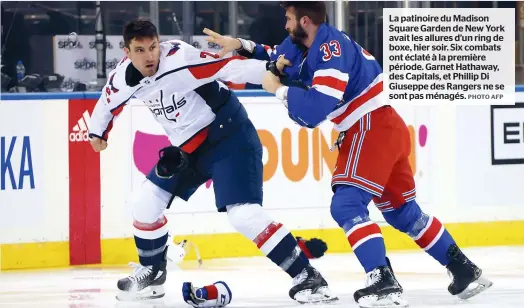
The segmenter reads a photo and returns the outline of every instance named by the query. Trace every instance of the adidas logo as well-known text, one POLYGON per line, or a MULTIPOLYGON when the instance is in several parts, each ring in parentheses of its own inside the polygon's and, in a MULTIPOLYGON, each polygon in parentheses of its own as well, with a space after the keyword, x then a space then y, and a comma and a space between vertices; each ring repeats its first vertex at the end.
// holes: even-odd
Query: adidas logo
POLYGON ((86 110, 78 121, 77 123, 72 129, 73 132, 69 134, 69 140, 72 142, 85 142, 89 141, 88 131, 90 122, 90 116, 88 111, 86 110))

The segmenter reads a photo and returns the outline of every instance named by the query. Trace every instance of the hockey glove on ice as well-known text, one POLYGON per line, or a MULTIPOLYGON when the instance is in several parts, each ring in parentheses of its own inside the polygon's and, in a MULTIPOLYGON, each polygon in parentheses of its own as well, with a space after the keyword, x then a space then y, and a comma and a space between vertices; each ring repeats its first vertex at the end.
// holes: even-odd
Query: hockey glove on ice
POLYGON ((179 172, 183 170, 188 166, 189 162, 189 158, 187 154, 178 147, 174 146, 170 146, 159 150, 159 156, 160 158, 158 162, 156 167, 158 176, 168 178, 179 172))
POLYGON ((232 298, 232 294, 230 289, 225 282, 219 281, 211 285, 199 288, 193 286, 191 282, 184 282, 182 288, 183 297, 185 302, 194 307, 224 307, 230 303, 232 298))
POLYGON ((313 238, 309 240, 307 240, 301 237, 297 236, 296 238, 299 246, 304 253, 308 259, 314 259, 322 257, 327 250, 327 244, 322 240, 317 238, 313 238))

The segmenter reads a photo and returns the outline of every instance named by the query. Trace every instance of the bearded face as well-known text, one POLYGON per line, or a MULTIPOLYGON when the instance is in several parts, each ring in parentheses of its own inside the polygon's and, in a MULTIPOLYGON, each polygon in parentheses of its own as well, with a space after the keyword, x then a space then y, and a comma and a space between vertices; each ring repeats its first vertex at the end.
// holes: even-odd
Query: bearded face
POLYGON ((300 23, 300 21, 296 16, 294 8, 291 7, 286 10, 286 23, 285 27, 287 31, 290 35, 293 42, 293 43, 297 44, 298 43, 302 43, 308 36, 304 29, 300 23))
POLYGON ((296 27, 293 29, 288 29, 288 32, 290 35, 293 43, 298 44, 302 43, 308 36, 303 27, 297 21, 296 27))

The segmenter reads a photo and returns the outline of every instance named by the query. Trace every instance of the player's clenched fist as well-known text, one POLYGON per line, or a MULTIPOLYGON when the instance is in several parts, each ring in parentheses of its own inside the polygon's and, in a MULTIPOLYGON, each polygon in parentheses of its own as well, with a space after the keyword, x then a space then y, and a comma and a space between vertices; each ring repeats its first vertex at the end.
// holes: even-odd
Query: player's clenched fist
POLYGON ((90 143, 92 147, 95 152, 100 152, 106 149, 107 147, 107 142, 101 138, 93 137, 91 138, 90 139, 90 143))

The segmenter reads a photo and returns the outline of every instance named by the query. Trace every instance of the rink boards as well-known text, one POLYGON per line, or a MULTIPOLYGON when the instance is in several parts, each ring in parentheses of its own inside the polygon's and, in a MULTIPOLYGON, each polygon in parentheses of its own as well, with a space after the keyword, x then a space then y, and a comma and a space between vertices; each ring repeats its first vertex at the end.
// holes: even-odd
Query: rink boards
MULTIPOLYGON (((155 164, 158 150, 167 144, 167 139, 147 108, 133 101, 119 116, 110 135, 108 149, 99 155, 92 151, 85 134, 98 93, 58 93, 54 94, 10 94, 1 96, 0 107, 0 263, 2 270, 90 264, 123 264, 137 259, 126 200, 144 179, 144 174, 155 164)), ((524 197, 522 193, 524 172, 524 105, 501 108, 485 106, 395 106, 410 128, 413 152, 411 161, 417 185, 417 200, 423 209, 443 221, 457 241, 464 246, 524 245, 524 197)), ((337 135, 328 122, 313 130, 301 128, 288 118, 286 109, 274 97, 258 91, 237 91, 258 131, 264 146, 264 206, 275 219, 285 224, 297 236, 323 238, 328 244, 330 253, 351 251, 347 241, 330 215, 329 205, 331 198, 330 180, 336 157, 329 149, 337 135)), ((198 246, 202 258, 234 257, 260 255, 256 246, 234 231, 225 215, 217 213, 214 206, 213 184, 209 181, 199 189, 188 203, 176 199, 167 214, 171 231, 177 241, 187 238, 198 246)), ((370 217, 380 223, 388 249, 412 249, 418 247, 406 236, 384 224, 379 211, 370 204, 370 217)), ((524 92, 517 92, 518 101, 524 103, 524 92)), ((192 251, 187 258, 196 258, 192 251)))

